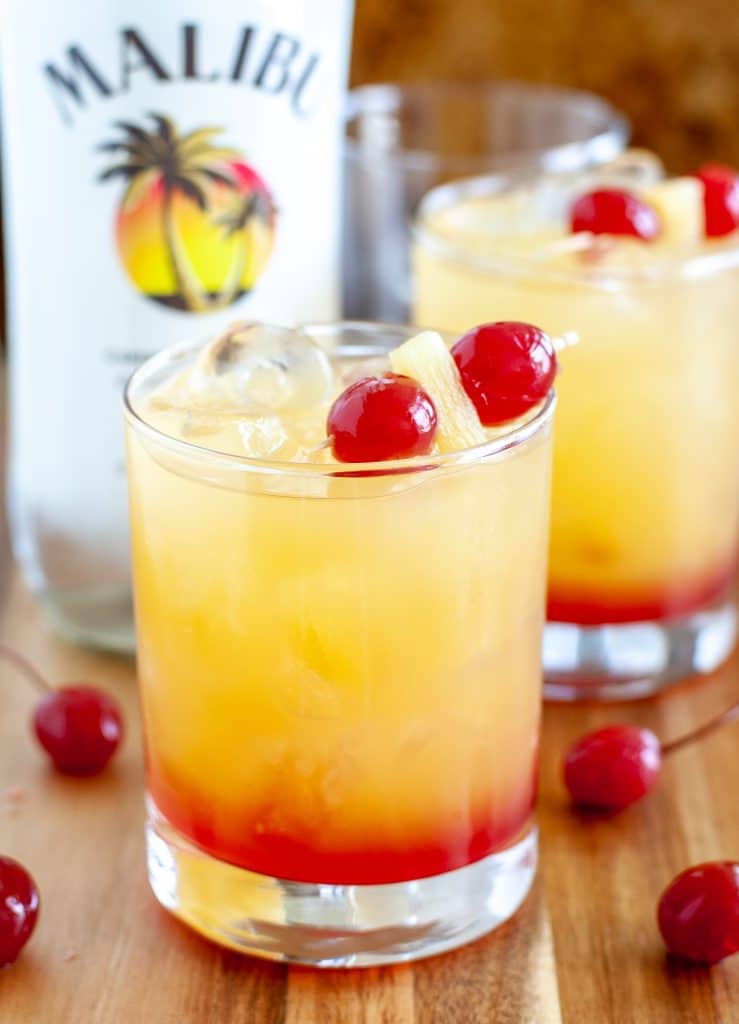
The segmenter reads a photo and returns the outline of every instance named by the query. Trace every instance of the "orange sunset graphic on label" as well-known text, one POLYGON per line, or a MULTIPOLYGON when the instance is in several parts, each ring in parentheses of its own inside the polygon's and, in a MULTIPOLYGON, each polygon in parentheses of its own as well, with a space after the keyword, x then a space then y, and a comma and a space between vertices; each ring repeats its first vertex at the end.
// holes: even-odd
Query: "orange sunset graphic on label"
POLYGON ((116 216, 116 239, 119 258, 131 282, 144 296, 172 308, 197 313, 223 309, 251 291, 268 262, 273 244, 276 220, 275 204, 264 180, 245 161, 241 153, 216 141, 224 129, 207 125, 182 135, 170 117, 150 113, 151 130, 130 122, 116 122, 121 137, 102 143, 97 149, 118 158, 98 176, 101 183, 120 177, 126 185, 116 216))

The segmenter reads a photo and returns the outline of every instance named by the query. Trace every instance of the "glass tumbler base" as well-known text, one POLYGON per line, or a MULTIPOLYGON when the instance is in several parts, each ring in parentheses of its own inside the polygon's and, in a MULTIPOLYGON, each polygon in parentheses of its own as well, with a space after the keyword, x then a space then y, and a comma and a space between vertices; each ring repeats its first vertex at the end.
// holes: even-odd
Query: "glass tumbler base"
POLYGON ((737 612, 733 602, 727 602, 701 612, 672 620, 597 626, 584 626, 550 621, 545 628, 543 654, 545 699, 567 701, 585 699, 616 701, 647 697, 693 675, 711 672, 724 662, 734 647, 737 629, 737 612))
POLYGON ((132 598, 130 588, 120 586, 96 587, 55 590, 47 589, 37 593, 38 600, 55 629, 66 639, 77 645, 123 655, 135 654, 135 634, 133 620, 132 598))
POLYGON ((527 895, 536 872, 537 834, 533 827, 516 845, 463 868, 444 874, 415 881, 377 885, 334 885, 285 881, 234 867, 199 850, 174 829, 150 806, 147 840, 149 882, 159 903, 208 939, 246 954, 327 968, 368 966, 408 961, 444 952, 476 939, 511 917, 527 895))

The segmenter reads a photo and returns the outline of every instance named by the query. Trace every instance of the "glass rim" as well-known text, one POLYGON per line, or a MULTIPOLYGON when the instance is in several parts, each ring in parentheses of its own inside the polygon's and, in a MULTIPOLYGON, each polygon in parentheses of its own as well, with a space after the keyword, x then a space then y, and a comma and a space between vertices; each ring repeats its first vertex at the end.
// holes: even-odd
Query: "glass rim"
MULTIPOLYGON (((418 456, 403 459, 352 463, 324 463, 300 462, 226 453, 170 435, 149 423, 135 408, 133 392, 148 376, 200 350, 204 341, 188 339, 172 344, 149 358, 130 374, 123 391, 122 402, 125 419, 135 431, 159 445, 183 456, 231 471, 256 472, 274 476, 347 478, 367 476, 377 478, 397 476, 408 473, 470 465, 514 451, 536 436, 551 422, 556 404, 556 396, 553 388, 529 419, 479 445, 453 452, 418 456)), ((350 330, 358 332, 397 331, 407 338, 424 330, 408 325, 356 320, 342 320, 284 325, 303 328, 307 332, 350 330)))
POLYGON ((449 80, 431 80, 413 83, 389 82, 365 84, 351 89, 347 94, 343 118, 345 155, 354 160, 361 160, 369 150, 376 155, 381 153, 409 170, 427 170, 440 165, 460 176, 483 173, 495 166, 506 167, 526 166, 552 170, 573 170, 587 165, 605 163, 623 150, 630 134, 630 121, 603 97, 585 90, 520 81, 513 79, 459 81, 449 80), (444 94, 491 96, 505 90, 514 90, 531 97, 544 96, 578 102, 590 108, 603 119, 603 126, 588 138, 557 142, 544 146, 519 147, 497 156, 490 153, 474 155, 443 153, 423 146, 369 145, 352 137, 349 128, 367 114, 389 115, 401 108, 405 97, 431 97, 444 94))
POLYGON ((506 254, 499 256, 472 252, 469 245, 451 240, 445 233, 431 226, 429 218, 460 201, 477 198, 484 199, 499 195, 519 185, 532 182, 542 175, 536 168, 517 172, 500 172, 463 178, 434 187, 423 197, 411 227, 412 241, 452 262, 461 264, 469 268, 506 277, 535 276, 545 281, 576 283, 596 289, 607 289, 623 283, 649 286, 679 279, 695 279, 739 267, 739 233, 728 238, 717 251, 681 254, 646 267, 616 266, 594 271, 592 267, 568 270, 550 269, 534 255, 506 254))

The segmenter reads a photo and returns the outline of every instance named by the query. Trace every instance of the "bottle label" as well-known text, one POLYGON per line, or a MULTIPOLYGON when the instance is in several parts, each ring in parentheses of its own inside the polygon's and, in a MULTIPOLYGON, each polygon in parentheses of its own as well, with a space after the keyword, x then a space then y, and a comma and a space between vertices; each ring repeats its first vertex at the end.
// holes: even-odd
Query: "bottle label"
MULTIPOLYGON (((13 459, 12 490, 17 529, 40 532, 93 555, 94 571, 127 573, 127 542, 120 392, 129 372, 145 357, 178 339, 208 335, 239 316, 282 321, 330 319, 336 315, 340 115, 346 73, 351 0, 245 0, 241 4, 198 0, 127 0, 126 4, 70 0, 59 7, 34 0, 4 0, 1 56, 13 459)), ((83 559, 67 573, 84 575, 83 559)))

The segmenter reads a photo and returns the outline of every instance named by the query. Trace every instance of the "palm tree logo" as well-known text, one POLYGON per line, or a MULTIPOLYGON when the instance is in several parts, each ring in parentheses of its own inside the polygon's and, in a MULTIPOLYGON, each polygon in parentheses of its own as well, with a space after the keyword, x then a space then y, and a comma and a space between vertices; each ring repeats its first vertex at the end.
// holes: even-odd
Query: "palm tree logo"
POLYGON ((101 183, 120 177, 126 184, 116 215, 116 241, 120 261, 134 286, 151 300, 188 312, 207 312, 227 307, 251 290, 264 269, 272 250, 276 220, 275 205, 266 184, 238 150, 216 143, 223 128, 204 126, 182 135, 173 121, 159 112, 148 115, 153 130, 128 122, 115 122, 121 136, 101 144, 97 150, 120 157, 97 177, 101 183))

